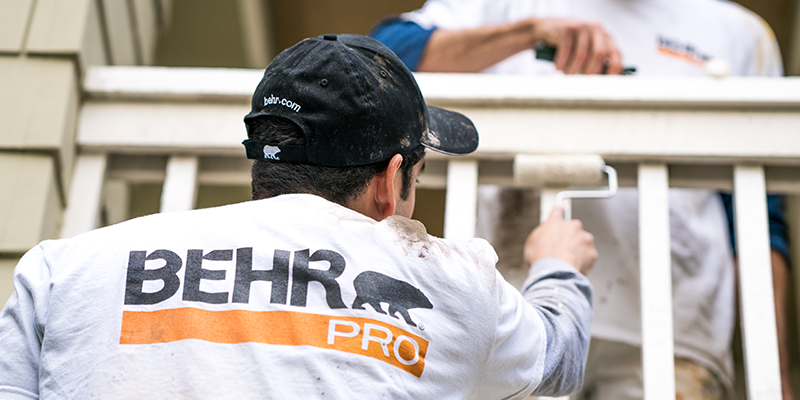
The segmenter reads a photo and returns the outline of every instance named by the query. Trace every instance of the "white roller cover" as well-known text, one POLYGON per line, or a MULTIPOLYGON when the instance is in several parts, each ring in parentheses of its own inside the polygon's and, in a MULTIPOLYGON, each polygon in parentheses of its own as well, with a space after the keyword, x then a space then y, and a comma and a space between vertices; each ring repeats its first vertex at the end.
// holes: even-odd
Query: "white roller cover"
POLYGON ((604 160, 598 155, 542 155, 516 154, 514 161, 514 184, 520 186, 537 186, 556 187, 579 186, 591 186, 602 183, 604 160))

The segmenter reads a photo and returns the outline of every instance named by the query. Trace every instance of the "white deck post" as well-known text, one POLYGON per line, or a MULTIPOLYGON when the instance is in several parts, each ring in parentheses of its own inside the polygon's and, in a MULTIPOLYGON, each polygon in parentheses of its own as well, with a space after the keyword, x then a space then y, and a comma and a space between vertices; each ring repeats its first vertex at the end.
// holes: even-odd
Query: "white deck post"
POLYGON ((644 389, 644 398, 651 400, 675 400, 674 343, 673 334, 672 279, 668 193, 668 172, 666 164, 640 164, 638 168, 639 226, 641 286, 642 340, 642 354, 644 389))
POLYGON ((92 154, 90 155, 81 155, 77 158, 67 205, 64 216, 64 221, 61 233, 61 238, 66 238, 98 228, 100 209, 102 202, 102 195, 107 163, 107 154, 92 154))
POLYGON ((738 250, 738 257, 743 350, 748 398, 755 400, 778 400, 782 398, 776 324, 773 292, 764 170, 762 166, 736 165, 734 169, 734 196, 736 239, 738 250))
POLYGON ((186 211, 194 208, 197 186, 198 158, 193 156, 171 156, 168 162, 166 170, 166 176, 163 187, 161 199, 160 212, 186 211))
POLYGON ((120 179, 107 179, 105 185, 103 206, 105 210, 106 218, 106 223, 110 225, 122 222, 130 218, 129 214, 130 200, 130 188, 127 181, 120 179))
POLYGON ((474 238, 477 218, 477 193, 478 171, 478 162, 474 160, 451 160, 448 162, 445 207, 444 237, 448 239, 467 240, 474 238))

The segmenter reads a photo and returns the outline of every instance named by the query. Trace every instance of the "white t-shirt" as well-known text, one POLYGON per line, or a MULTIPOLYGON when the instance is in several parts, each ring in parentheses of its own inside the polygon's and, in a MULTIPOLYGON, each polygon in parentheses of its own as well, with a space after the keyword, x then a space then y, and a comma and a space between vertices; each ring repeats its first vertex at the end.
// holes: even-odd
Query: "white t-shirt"
MULTIPOLYGON (((718 0, 428 0, 421 9, 402 16, 427 28, 461 29, 519 21, 531 17, 567 18, 600 23, 614 38, 623 53, 623 65, 637 67, 636 76, 702 76, 704 59, 719 58, 728 62, 732 68, 731 74, 735 76, 782 76, 781 56, 773 34, 768 25, 757 15, 732 2, 718 0)), ((532 74, 557 73, 552 62, 536 60, 533 50, 527 49, 483 71, 491 73, 528 73, 532 74)))
MULTIPOLYGON (((772 32, 763 20, 751 12, 731 2, 714 0, 428 0, 422 9, 402 16, 427 28, 461 29, 512 22, 531 17, 560 17, 600 23, 614 38, 622 53, 624 66, 636 67, 636 76, 703 76, 703 62, 712 59, 724 59, 731 67, 731 75, 781 76, 782 70, 780 54, 772 32)), ((675 350, 677 355, 693 358, 713 369, 730 388, 733 376, 729 350, 734 321, 734 273, 723 206, 717 195, 711 191, 671 189, 669 197, 672 247, 675 350)), ((638 201, 635 188, 624 188, 611 200, 577 200, 573 202, 573 216, 583 222, 586 229, 594 234, 600 257, 588 275, 595 289, 594 320, 592 331, 593 337, 636 345, 641 345, 641 326, 638 239, 638 201)), ((489 73, 536 74, 559 73, 551 62, 536 60, 533 50, 527 49, 483 71, 489 73)))
POLYGON ((15 272, 15 292, 0 315, 0 398, 9 399, 52 398, 86 399, 259 398, 392 398, 447 399, 522 398, 532 391, 570 390, 579 386, 586 354, 591 311, 589 282, 567 263, 554 259, 542 260, 533 267, 524 296, 507 284, 495 270, 496 255, 486 241, 454 242, 430 237, 419 222, 396 216, 379 222, 313 195, 286 195, 212 209, 148 216, 62 240, 43 242, 23 256, 15 272))

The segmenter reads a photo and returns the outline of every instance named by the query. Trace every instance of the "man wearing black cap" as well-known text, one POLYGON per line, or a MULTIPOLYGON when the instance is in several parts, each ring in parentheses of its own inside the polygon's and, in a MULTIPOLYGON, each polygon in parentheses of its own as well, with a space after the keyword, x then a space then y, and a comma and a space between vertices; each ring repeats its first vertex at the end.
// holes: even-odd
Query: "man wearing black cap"
POLYGON ((453 242, 428 236, 423 225, 409 219, 414 208, 414 184, 424 165, 424 147, 450 154, 466 154, 477 148, 478 138, 473 124, 462 115, 426 106, 411 73, 393 53, 372 39, 351 35, 327 35, 304 41, 279 55, 267 70, 254 95, 251 113, 245 117, 249 139, 243 142, 253 163, 253 201, 218 208, 149 216, 63 240, 43 242, 25 255, 15 271, 15 292, 0 316, 0 397, 14 399, 47 398, 414 398, 523 398, 532 393, 560 394, 579 387, 588 345, 592 290, 583 274, 596 258, 592 237, 575 222, 564 221, 557 213, 530 236, 524 253, 532 271, 522 294, 506 283, 493 267, 498 258, 486 241, 453 242))

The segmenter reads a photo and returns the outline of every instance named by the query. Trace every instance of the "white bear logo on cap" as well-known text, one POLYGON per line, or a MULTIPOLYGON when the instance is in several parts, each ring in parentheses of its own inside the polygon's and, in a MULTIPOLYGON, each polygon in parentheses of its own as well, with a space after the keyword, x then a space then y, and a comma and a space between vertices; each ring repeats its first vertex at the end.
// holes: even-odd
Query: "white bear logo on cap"
POLYGON ((280 148, 279 148, 275 146, 265 145, 263 149, 265 159, 278 160, 279 160, 277 154, 281 152, 280 148))

